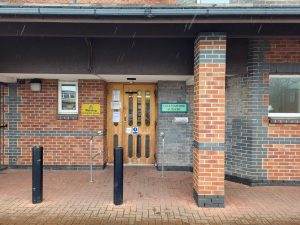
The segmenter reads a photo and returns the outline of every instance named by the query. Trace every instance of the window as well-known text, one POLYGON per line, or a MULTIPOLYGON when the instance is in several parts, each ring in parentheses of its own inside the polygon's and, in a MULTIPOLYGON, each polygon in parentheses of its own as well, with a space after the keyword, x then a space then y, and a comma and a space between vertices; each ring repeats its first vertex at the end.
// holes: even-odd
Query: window
POLYGON ((58 113, 61 114, 77 114, 78 112, 78 83, 76 82, 64 82, 60 81, 59 83, 58 94, 58 113))
POLYGON ((294 75, 270 75, 269 86, 270 93, 269 98, 269 117, 280 117, 284 118, 289 117, 300 117, 300 76, 294 75))

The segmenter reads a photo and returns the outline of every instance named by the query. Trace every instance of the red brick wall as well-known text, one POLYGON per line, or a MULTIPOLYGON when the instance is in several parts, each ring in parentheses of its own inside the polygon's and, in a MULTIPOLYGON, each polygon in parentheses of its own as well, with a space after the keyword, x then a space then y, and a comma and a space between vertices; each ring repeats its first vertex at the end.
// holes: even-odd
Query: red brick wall
MULTIPOLYGON (((93 131, 106 130, 106 82, 97 80, 79 80, 78 85, 79 99, 78 120, 57 120, 58 102, 58 80, 43 80, 41 92, 31 92, 29 81, 24 84, 18 86, 18 94, 21 98, 21 102, 18 106, 18 112, 21 113, 21 120, 18 124, 18 131, 93 131), (81 116, 81 103, 100 103, 101 107, 101 116, 81 116)), ((21 149, 21 155, 17 160, 17 164, 22 165, 27 165, 31 164, 31 147, 34 145, 40 145, 44 146, 44 165, 86 165, 89 161, 89 137, 61 136, 30 136, 21 136, 18 141, 18 145, 21 149)), ((101 152, 95 159, 95 163, 102 166, 107 160, 106 137, 95 137, 93 147, 94 154, 101 152)))
MULTIPOLYGON (((225 125, 225 63, 220 64, 218 63, 199 63, 194 70, 195 76, 194 89, 195 93, 194 98, 194 139, 199 142, 224 142, 225 132, 224 133, 225 125)), ((195 50, 197 51, 206 50, 225 50, 226 46, 226 42, 222 40, 223 41, 200 41, 195 50)))
POLYGON ((270 124, 268 125, 269 129, 269 137, 274 137, 274 138, 278 137, 293 138, 299 138, 300 136, 300 125, 298 124, 270 124))
MULTIPOLYGON (((17 165, 31 165, 31 150, 33 143, 41 145, 44 147, 44 165, 87 165, 89 161, 90 154, 89 145, 89 137, 59 136, 44 136, 40 137, 34 136, 30 137, 24 136, 18 140, 18 146, 22 148, 22 154, 17 161, 17 165)), ((92 161, 97 165, 103 165, 104 161, 103 147, 104 145, 103 141, 103 137, 98 137, 94 139, 93 146, 93 154, 101 153, 92 161)))
POLYGON ((105 94, 106 90, 106 86, 105 82, 96 80, 78 80, 79 102, 79 120, 57 120, 58 104, 58 80, 44 80, 42 86, 42 92, 31 92, 29 81, 27 81, 25 85, 19 85, 18 90, 18 95, 22 97, 22 101, 18 108, 18 112, 22 114, 22 119, 18 124, 18 130, 68 130, 83 130, 87 131, 92 130, 97 130, 105 128, 106 124, 105 115, 106 117, 106 99, 105 94), (99 116, 90 117, 82 116, 80 112, 82 103, 101 103, 101 115, 99 116))
MULTIPOLYGON (((263 166, 268 172, 268 179, 273 180, 300 180, 300 145, 291 145, 276 144, 272 145, 264 145, 264 147, 268 149, 268 154, 267 158, 263 162, 263 166)), ((289 38, 287 39, 270 39, 268 40, 270 48, 264 55, 264 61, 267 63, 300 63, 300 38, 289 38)), ((267 118, 265 125, 268 126, 268 136, 271 138, 300 138, 300 124, 274 124, 268 123, 267 118)), ((269 96, 265 94, 264 98, 264 102, 267 106, 269 103, 269 96)), ((269 78, 269 74, 265 74, 266 79, 264 79, 264 82, 268 82, 269 78)))
MULTIPOLYGON (((265 52, 264 61, 267 63, 300 63, 300 39, 298 38, 279 39, 273 38, 275 39, 268 39, 270 47, 269 51, 265 52)), ((300 137, 300 125, 284 124, 269 124, 269 137, 300 137)), ((265 74, 266 78, 267 76, 266 83, 269 79, 269 74, 265 74)), ((265 96, 266 100, 265 100, 268 105, 268 96, 265 96)))
POLYGON ((198 166, 194 166, 193 173, 193 180, 194 188, 198 194, 205 195, 224 195, 224 151, 202 151, 194 148, 194 159, 193 163, 198 166))
POLYGON ((289 63, 300 62, 300 39, 294 38, 291 38, 287 39, 269 39, 270 49, 265 55, 265 62, 270 63, 284 63, 288 62, 289 63))
POLYGON ((198 195, 220 196, 224 195, 224 151, 213 146, 222 145, 225 141, 225 72, 226 38, 224 34, 212 33, 206 33, 199 36, 195 43, 195 60, 194 75, 195 79, 194 86, 194 139, 200 146, 194 148, 193 174, 194 184, 194 189, 198 195))
POLYGON ((268 179, 273 180, 300 180, 300 145, 292 145, 276 144, 271 145, 264 145, 262 146, 268 149, 268 157, 263 162, 263 166, 268 172, 268 179))

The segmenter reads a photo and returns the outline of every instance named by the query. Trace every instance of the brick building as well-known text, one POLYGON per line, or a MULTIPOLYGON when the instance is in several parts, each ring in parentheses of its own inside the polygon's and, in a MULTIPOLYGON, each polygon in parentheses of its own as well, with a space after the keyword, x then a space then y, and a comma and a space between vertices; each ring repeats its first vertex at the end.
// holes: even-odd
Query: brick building
POLYGON ((224 207, 224 179, 251 185, 300 185, 300 175, 300 1, 269 0, 221 1, 208 0, 198 1, 116 1, 112 5, 110 1, 62 0, 13 0, 0 3, 0 71, 1 91, 1 166, 24 169, 31 167, 31 148, 35 145, 44 145, 44 166, 49 169, 85 169, 89 166, 91 138, 93 143, 94 168, 104 169, 106 165, 113 162, 113 146, 124 146, 124 162, 129 165, 156 165, 157 169, 193 171, 194 195, 197 204, 202 207, 224 207))

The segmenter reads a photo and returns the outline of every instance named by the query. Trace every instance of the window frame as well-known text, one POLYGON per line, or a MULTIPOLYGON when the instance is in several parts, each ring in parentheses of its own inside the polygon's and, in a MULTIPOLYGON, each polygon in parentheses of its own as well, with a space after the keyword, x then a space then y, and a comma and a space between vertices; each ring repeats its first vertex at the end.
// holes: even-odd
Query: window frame
POLYGON ((59 81, 58 84, 58 114, 78 114, 78 85, 78 81, 59 81), (76 110, 63 110, 62 107, 62 85, 64 85, 65 84, 70 84, 74 85, 75 83, 76 91, 76 110))
MULTIPOLYGON (((300 112, 298 113, 269 113, 269 109, 268 111, 268 117, 271 118, 300 118, 300 112)), ((270 74, 269 77, 269 82, 270 84, 270 79, 273 78, 299 78, 300 80, 300 75, 290 74, 285 75, 279 74, 270 74)), ((269 100, 270 98, 270 91, 269 93, 269 100)), ((268 106, 270 104, 269 102, 268 106)))

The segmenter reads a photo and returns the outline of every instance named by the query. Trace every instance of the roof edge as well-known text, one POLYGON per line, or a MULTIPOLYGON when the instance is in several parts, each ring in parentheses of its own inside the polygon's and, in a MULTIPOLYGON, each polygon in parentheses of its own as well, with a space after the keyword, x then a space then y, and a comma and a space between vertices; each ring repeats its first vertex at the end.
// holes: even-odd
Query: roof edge
POLYGON ((9 14, 18 15, 75 15, 98 16, 142 16, 146 17, 165 16, 237 16, 241 15, 254 16, 261 16, 278 15, 282 16, 287 15, 300 15, 300 7, 274 7, 270 8, 252 7, 251 8, 247 7, 199 7, 154 7, 147 6, 141 7, 122 7, 104 6, 90 7, 66 6, 38 6, 40 7, 32 6, 8 6, 0 5, 0 15, 11 15, 9 14))

